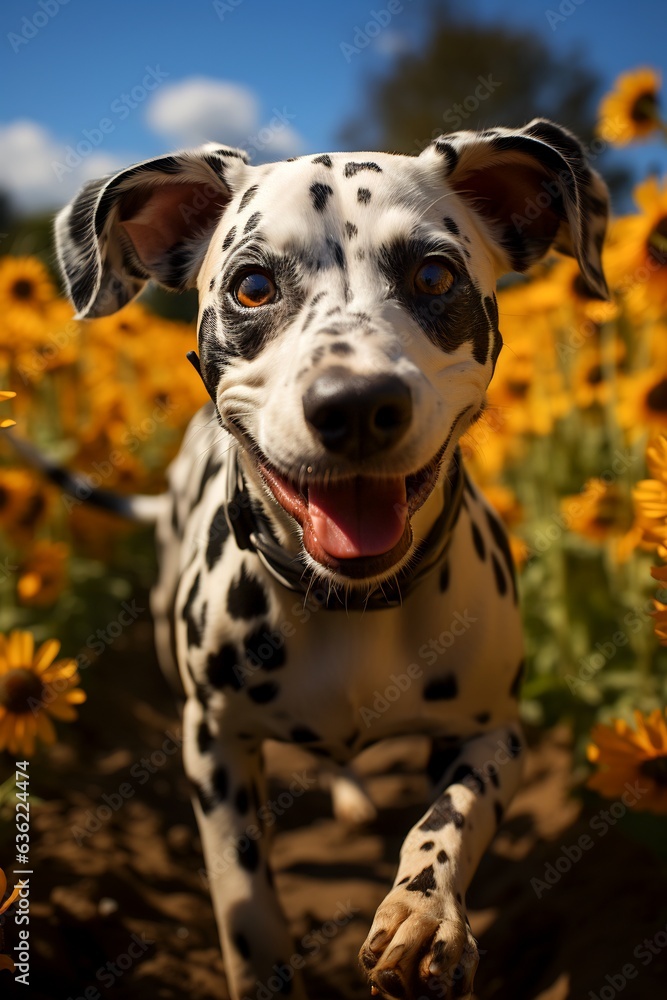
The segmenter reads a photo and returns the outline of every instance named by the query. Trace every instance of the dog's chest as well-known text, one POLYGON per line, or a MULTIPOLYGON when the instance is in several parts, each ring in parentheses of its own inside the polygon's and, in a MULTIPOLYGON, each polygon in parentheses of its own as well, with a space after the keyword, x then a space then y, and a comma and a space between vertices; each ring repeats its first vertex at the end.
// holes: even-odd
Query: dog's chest
POLYGON ((364 612, 326 609, 279 585, 251 552, 240 552, 228 530, 224 515, 226 480, 223 454, 219 454, 204 490, 196 477, 182 477, 179 516, 189 511, 180 543, 178 579, 170 584, 175 591, 175 638, 182 679, 187 692, 203 699, 219 720, 220 730, 315 744, 341 758, 378 739, 406 732, 447 733, 463 737, 489 724, 506 709, 521 656, 521 632, 508 569, 503 569, 503 587, 498 586, 498 567, 503 563, 481 502, 469 492, 446 559, 407 596, 402 607, 364 612))

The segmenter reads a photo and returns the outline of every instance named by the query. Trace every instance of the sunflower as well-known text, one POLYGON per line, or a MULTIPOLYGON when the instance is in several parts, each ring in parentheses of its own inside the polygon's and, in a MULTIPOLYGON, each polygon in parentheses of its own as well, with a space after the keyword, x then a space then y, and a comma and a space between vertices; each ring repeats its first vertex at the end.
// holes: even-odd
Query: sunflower
POLYGON ((29 338, 36 329, 42 329, 41 323, 36 324, 35 320, 44 318, 48 308, 55 300, 54 288, 46 268, 39 259, 32 257, 19 257, 5 256, 0 261, 0 305, 4 316, 10 323, 21 324, 29 338))
POLYGON ((664 546, 667 541, 667 485, 660 481, 652 479, 639 481, 633 489, 633 497, 637 523, 641 529, 643 542, 652 547, 659 545, 664 546))
POLYGON ((604 406, 611 400, 613 385, 612 379, 624 363, 625 347, 618 339, 613 346, 613 357, 611 367, 600 346, 592 344, 583 346, 576 354, 571 372, 572 394, 575 404, 582 409, 587 409, 595 405, 604 406))
MULTIPOLYGON (((12 391, 4 390, 0 390, 0 403, 16 397, 16 393, 12 391)), ((3 429, 11 427, 15 425, 15 421, 11 419, 7 418, 0 421, 0 429, 3 429)))
POLYGON ((588 480, 580 493, 562 498, 561 503, 561 510, 569 530, 594 542, 601 543, 613 537, 625 534, 630 528, 631 517, 625 498, 616 485, 596 478, 588 480))
POLYGON ((613 90, 602 99, 599 109, 599 120, 597 130, 601 138, 612 145, 623 146, 634 140, 645 138, 661 126, 659 99, 661 80, 659 73, 649 68, 642 68, 620 75, 617 79, 613 90))
POLYGON ((591 735, 592 742, 587 749, 588 760, 600 768, 588 779, 587 786, 608 798, 620 798, 626 790, 627 783, 638 786, 642 793, 633 808, 658 813, 667 813, 667 727, 663 712, 657 708, 647 716, 638 711, 634 713, 636 727, 634 731, 623 719, 614 719, 611 726, 600 724, 594 726, 591 735))
POLYGON ((631 436, 636 436, 644 432, 647 427, 654 431, 667 430, 667 368, 652 368, 647 371, 619 379, 619 400, 616 413, 619 425, 630 432, 631 436))
POLYGON ((55 743, 56 733, 50 717, 70 722, 77 717, 73 706, 85 702, 85 692, 76 686, 80 679, 75 661, 70 659, 54 662, 61 645, 56 639, 46 640, 35 653, 33 634, 23 631, 14 631, 8 636, 0 634, 0 750, 7 749, 13 754, 24 753, 27 757, 34 753, 36 736, 45 744, 55 743))
POLYGON ((644 315, 647 307, 653 307, 663 314, 667 307, 667 184, 654 177, 649 177, 635 188, 633 196, 640 212, 620 218, 613 224, 611 232, 611 244, 605 258, 605 265, 610 286, 626 294, 636 315, 644 315))
POLYGON ((0 468, 0 526, 16 539, 24 539, 32 537, 36 526, 45 515, 48 505, 48 495, 42 484, 32 472, 22 469, 0 468))
POLYGON ((41 606, 52 605, 57 599, 65 584, 69 549, 67 544, 37 541, 19 568, 19 576, 17 586, 17 592, 22 605, 41 606))
MULTIPOLYGON (((3 904, 2 900, 7 888, 7 880, 4 872, 0 868, 0 916, 5 913, 18 898, 23 883, 19 881, 3 904)), ((0 954, 0 971, 7 970, 11 972, 15 971, 14 963, 10 956, 6 955, 0 954)), ((2 936, 2 931, 0 928, 0 948, 3 944, 2 936)))

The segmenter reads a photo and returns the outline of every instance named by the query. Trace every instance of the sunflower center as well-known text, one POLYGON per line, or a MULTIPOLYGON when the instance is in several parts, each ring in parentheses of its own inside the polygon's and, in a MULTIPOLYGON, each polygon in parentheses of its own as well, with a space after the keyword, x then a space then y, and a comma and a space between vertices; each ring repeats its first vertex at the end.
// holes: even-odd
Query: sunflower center
POLYGON ((658 103, 654 92, 649 91, 641 94, 637 97, 632 106, 630 112, 630 118, 637 123, 644 123, 657 119, 658 103))
POLYGON ((43 692, 43 685, 38 676, 31 671, 23 668, 16 668, 0 677, 0 705, 4 706, 8 712, 16 714, 24 714, 32 710, 32 701, 41 701, 43 692))
POLYGON ((34 287, 33 282, 25 278, 21 278, 14 282, 12 289, 13 298, 21 300, 29 300, 34 295, 34 287))
POLYGON ((647 407, 654 412, 667 412, 667 378, 664 378, 658 383, 647 393, 646 400, 647 407))
POLYGON ((601 364, 595 364, 587 371, 586 380, 590 385, 599 385, 604 379, 603 370, 601 364))
POLYGON ((531 384, 527 381, 517 379, 507 381, 507 388, 510 394, 520 399, 526 398, 531 384))
POLYGON ((642 774, 656 782, 656 784, 667 787, 667 755, 663 755, 648 759, 641 763, 639 769, 642 774))
POLYGON ((667 216, 661 218, 651 231, 648 238, 648 249, 649 255, 655 259, 659 265, 665 264, 665 255, 667 252, 667 216))

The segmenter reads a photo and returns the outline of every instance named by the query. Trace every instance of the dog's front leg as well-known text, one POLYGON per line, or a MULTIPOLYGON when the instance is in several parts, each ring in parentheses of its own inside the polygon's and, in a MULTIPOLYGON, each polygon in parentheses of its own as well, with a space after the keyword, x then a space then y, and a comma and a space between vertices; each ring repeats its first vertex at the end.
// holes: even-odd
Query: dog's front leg
POLYGON ((465 892, 519 782, 521 766, 521 746, 519 725, 515 721, 457 747, 435 749, 428 769, 440 793, 429 810, 411 830, 401 849, 400 862, 393 889, 381 904, 359 957, 376 993, 412 1000, 419 997, 462 998, 470 995, 478 959, 477 945, 470 929, 464 907, 465 892))
POLYGON ((217 921, 230 993, 233 999, 255 998, 261 985, 272 994, 289 994, 291 1000, 306 1000, 299 970, 304 960, 295 953, 273 885, 268 854, 273 817, 267 804, 259 748, 252 750, 235 740, 225 741, 224 733, 214 737, 215 724, 197 698, 189 698, 184 715, 184 763, 186 772, 196 791, 193 801, 203 845, 207 879, 217 921))

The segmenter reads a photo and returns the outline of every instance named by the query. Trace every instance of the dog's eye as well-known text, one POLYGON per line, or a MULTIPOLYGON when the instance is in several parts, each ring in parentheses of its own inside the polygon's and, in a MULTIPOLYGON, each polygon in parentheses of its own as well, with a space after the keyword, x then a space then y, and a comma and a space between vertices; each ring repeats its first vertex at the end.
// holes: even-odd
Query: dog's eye
POLYGON ((427 260, 422 263, 416 272, 414 278, 415 289, 418 293, 435 296, 445 294, 452 286, 454 282, 454 276, 452 272, 445 264, 438 260, 427 260))
POLYGON ((235 287, 235 298, 242 306, 251 308, 268 304, 275 298, 276 290, 273 280, 266 274, 262 272, 252 272, 244 275, 235 287))

